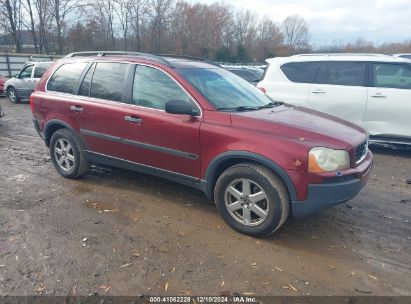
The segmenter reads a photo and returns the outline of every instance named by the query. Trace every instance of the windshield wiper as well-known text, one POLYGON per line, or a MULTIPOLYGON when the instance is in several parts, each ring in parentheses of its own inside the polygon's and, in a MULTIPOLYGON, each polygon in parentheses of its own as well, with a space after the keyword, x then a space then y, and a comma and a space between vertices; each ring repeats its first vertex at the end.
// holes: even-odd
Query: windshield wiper
POLYGON ((262 109, 266 108, 270 108, 278 106, 284 104, 284 102, 278 101, 272 101, 267 104, 259 106, 246 106, 228 107, 218 107, 217 110, 222 111, 235 111, 239 112, 244 111, 253 111, 262 109))
POLYGON ((216 109, 219 111, 235 111, 239 112, 244 111, 251 111, 260 109, 260 107, 258 106, 239 106, 237 107, 217 107, 216 109))
POLYGON ((260 109, 265 108, 270 108, 278 106, 284 104, 284 102, 278 101, 273 101, 265 105, 257 107, 260 109))

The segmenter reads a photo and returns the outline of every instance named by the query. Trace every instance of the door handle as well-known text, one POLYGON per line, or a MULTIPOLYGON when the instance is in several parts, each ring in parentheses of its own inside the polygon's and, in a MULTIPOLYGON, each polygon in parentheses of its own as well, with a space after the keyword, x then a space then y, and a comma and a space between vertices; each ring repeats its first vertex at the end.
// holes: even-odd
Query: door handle
POLYGON ((134 123, 140 124, 142 121, 143 120, 139 117, 134 116, 130 116, 126 115, 128 116, 124 116, 124 119, 127 121, 134 123))
POLYGON ((380 93, 375 93, 377 94, 371 95, 371 97, 376 98, 386 98, 386 96, 380 93))
POLYGON ((312 93, 317 94, 323 94, 326 92, 320 89, 315 89, 317 90, 313 90, 312 93))
POLYGON ((83 112, 83 108, 80 106, 70 106, 70 110, 77 112, 83 112))

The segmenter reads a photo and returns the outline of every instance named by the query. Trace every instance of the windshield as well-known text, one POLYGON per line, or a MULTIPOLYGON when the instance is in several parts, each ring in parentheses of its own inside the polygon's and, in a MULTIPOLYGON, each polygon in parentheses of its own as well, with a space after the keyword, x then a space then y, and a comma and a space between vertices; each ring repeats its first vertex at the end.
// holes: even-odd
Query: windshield
POLYGON ((243 79, 226 70, 221 69, 185 68, 181 68, 176 70, 189 81, 208 101, 221 110, 227 110, 231 109, 236 110, 242 109, 245 110, 261 108, 272 104, 272 100, 270 99, 258 89, 243 79))

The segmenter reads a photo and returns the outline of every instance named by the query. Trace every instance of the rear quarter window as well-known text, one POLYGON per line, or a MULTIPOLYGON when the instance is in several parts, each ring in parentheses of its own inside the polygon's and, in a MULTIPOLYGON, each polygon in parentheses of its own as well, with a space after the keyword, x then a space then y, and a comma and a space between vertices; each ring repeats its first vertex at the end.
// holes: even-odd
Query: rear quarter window
POLYGON ((60 66, 54 73, 50 78, 47 85, 47 90, 56 92, 73 94, 76 85, 78 80, 84 69, 87 65, 87 62, 78 62, 74 63, 67 63, 60 66))
POLYGON ((281 66, 281 70, 290 81, 298 83, 313 83, 319 64, 319 62, 291 62, 285 64, 281 66))

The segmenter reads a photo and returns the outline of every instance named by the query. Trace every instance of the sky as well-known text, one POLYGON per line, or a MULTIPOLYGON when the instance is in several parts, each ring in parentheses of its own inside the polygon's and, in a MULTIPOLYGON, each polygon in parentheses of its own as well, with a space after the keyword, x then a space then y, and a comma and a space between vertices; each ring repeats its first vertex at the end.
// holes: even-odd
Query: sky
MULTIPOLYGON (((359 38, 362 38, 373 42, 378 45, 387 42, 402 42, 406 40, 411 40, 411 0, 290 0, 237 0, 233 1, 225 0, 220 2, 231 5, 237 9, 246 9, 255 12, 261 17, 266 16, 275 21, 280 22, 290 15, 297 14, 306 19, 309 25, 311 42, 318 46, 332 45, 353 42, 359 38)), ((216 0, 190 0, 191 4, 199 2, 210 4, 216 2, 216 0)))

